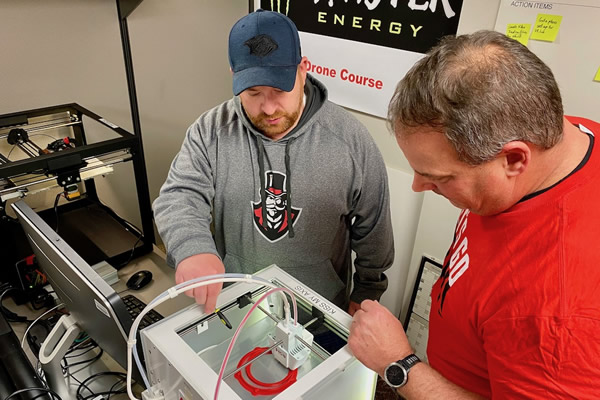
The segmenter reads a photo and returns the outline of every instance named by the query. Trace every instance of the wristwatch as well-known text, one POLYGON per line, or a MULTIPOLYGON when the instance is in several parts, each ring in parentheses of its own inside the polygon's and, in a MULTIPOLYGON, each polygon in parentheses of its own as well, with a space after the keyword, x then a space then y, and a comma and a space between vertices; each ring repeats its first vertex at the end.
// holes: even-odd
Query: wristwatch
POLYGON ((384 373, 384 379, 388 385, 394 388, 398 388, 403 386, 407 383, 409 370, 416 364, 421 361, 415 354, 412 354, 402 359, 392 363, 387 366, 384 373))

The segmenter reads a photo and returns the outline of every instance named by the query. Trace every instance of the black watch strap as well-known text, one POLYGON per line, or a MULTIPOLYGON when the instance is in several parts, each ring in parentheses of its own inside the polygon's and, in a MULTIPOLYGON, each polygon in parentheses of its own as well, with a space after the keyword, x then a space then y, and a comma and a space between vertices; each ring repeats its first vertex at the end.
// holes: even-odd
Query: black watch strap
POLYGON ((398 361, 398 363, 402 364, 406 369, 407 372, 417 363, 421 361, 419 357, 414 354, 410 354, 410 355, 401 360, 398 361))
POLYGON ((392 363, 386 367, 383 377, 388 385, 394 388, 398 388, 403 386, 407 383, 408 379, 408 374, 411 368, 421 360, 414 354, 410 354, 410 355, 402 359, 392 363))

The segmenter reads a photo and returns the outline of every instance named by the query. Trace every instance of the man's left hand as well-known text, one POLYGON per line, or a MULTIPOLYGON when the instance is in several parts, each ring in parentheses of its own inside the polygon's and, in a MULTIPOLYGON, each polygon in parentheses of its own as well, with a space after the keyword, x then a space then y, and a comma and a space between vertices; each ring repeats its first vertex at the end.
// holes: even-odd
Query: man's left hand
POLYGON ((408 341, 401 323, 389 310, 377 302, 370 300, 365 300, 360 304, 360 309, 355 312, 352 324, 350 328, 350 334, 348 342, 349 346, 356 358, 366 366, 382 376, 386 367, 391 363, 403 358, 412 353, 412 349, 408 341))

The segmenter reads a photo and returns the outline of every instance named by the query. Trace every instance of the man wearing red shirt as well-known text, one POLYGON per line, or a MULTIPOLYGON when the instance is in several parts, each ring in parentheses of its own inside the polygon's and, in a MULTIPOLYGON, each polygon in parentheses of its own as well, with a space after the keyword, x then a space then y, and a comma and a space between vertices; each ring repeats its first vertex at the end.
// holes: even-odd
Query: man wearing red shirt
POLYGON ((596 398, 600 397, 600 296, 595 288, 600 287, 600 246, 596 243, 600 237, 600 149, 594 145, 594 134, 600 134, 600 124, 587 119, 564 117, 559 89, 550 69, 523 45, 497 32, 484 31, 445 39, 412 68, 398 86, 389 107, 389 118, 399 145, 414 171, 413 191, 432 190, 462 209, 440 279, 433 287, 429 329, 428 366, 414 357, 399 320, 377 302, 365 301, 355 315, 349 341, 353 353, 368 367, 376 371, 405 398, 596 398))

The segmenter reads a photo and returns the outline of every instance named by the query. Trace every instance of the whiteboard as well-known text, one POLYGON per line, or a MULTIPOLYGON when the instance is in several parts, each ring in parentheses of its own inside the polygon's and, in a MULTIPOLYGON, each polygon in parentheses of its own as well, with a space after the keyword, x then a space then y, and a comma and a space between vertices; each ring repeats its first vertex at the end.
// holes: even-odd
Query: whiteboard
POLYGON ((496 31, 506 33, 507 24, 516 23, 531 24, 533 30, 538 14, 547 14, 563 16, 555 42, 548 42, 529 39, 528 48, 550 66, 558 83, 562 95, 565 114, 583 117, 598 121, 600 120, 600 83, 593 80, 600 66, 600 31, 597 27, 600 20, 600 1, 596 0, 527 1, 508 0, 501 0, 495 27, 496 31))

